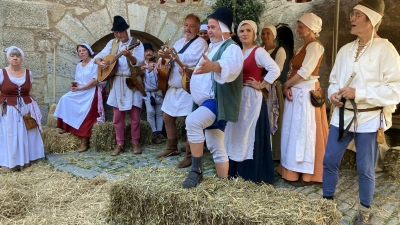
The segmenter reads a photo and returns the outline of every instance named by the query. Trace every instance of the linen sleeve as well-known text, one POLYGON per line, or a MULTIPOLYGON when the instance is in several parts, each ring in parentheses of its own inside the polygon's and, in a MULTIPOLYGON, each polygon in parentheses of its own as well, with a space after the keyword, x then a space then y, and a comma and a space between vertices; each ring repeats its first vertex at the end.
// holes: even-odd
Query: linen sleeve
POLYGON ((336 57, 334 65, 331 71, 329 79, 328 96, 328 100, 330 100, 331 95, 339 91, 339 86, 338 82, 340 73, 339 72, 341 69, 341 61, 345 55, 344 54, 344 48, 342 47, 339 51, 336 57))
POLYGON ((259 68, 264 68, 268 71, 265 77, 264 76, 264 80, 271 84, 280 76, 280 70, 278 66, 274 60, 270 57, 270 55, 265 49, 261 48, 257 48, 255 55, 256 63, 259 68))
POLYGON ((202 52, 203 54, 207 49, 208 46, 206 41, 200 37, 198 37, 184 53, 180 54, 178 54, 179 58, 182 63, 186 64, 190 67, 195 66, 199 60, 202 56, 202 52))
POLYGON ((278 66, 281 72, 283 69, 286 58, 286 54, 285 50, 281 47, 279 47, 279 48, 276 55, 275 60, 275 61, 278 66))
POLYGON ((303 79, 308 80, 311 75, 311 74, 315 69, 317 65, 320 58, 324 52, 324 47, 320 44, 317 42, 312 42, 307 46, 306 50, 306 54, 303 62, 301 67, 298 71, 297 74, 299 74, 303 79))
POLYGON ((372 105, 381 106, 397 105, 400 101, 400 57, 398 53, 392 44, 388 43, 383 47, 381 48, 379 60, 379 65, 375 68, 377 68, 377 75, 380 77, 381 85, 375 86, 366 86, 366 89, 358 88, 356 90, 356 95, 355 102, 365 102, 372 105))
POLYGON ((216 72, 214 73, 214 77, 215 81, 221 84, 234 81, 239 75, 242 70, 243 66, 243 55, 241 50, 240 47, 234 44, 231 44, 230 46, 226 48, 222 55, 220 60, 217 61, 219 64, 221 68, 221 72, 220 73, 216 72))
POLYGON ((102 51, 97 54, 94 58, 94 59, 99 58, 103 58, 108 55, 111 54, 112 46, 112 41, 114 40, 110 40, 107 44, 103 49, 102 51))
POLYGON ((136 59, 136 64, 133 66, 136 66, 141 65, 144 60, 144 47, 141 41, 139 45, 140 46, 135 47, 132 52, 132 57, 133 55, 136 59))
POLYGON ((3 72, 4 71, 0 70, 0 86, 3 82, 4 78, 3 72))
POLYGON ((97 78, 98 65, 93 62, 92 68, 91 69, 92 79, 95 79, 97 81, 98 76, 97 78))

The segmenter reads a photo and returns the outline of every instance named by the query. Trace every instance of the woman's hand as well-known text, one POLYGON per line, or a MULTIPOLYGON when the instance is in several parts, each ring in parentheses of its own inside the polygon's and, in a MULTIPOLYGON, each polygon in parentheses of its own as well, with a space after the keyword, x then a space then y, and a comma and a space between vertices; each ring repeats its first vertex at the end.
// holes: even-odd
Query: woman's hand
POLYGON ((72 85, 70 89, 73 93, 74 92, 82 90, 81 88, 77 87, 72 87, 72 85))
POLYGON ((288 101, 293 101, 292 95, 292 91, 291 88, 290 88, 283 86, 282 90, 288 101))
POLYGON ((252 87, 253 88, 257 90, 261 90, 262 89, 261 84, 260 82, 256 80, 252 77, 248 77, 252 80, 246 80, 245 84, 244 82, 243 85, 252 87))

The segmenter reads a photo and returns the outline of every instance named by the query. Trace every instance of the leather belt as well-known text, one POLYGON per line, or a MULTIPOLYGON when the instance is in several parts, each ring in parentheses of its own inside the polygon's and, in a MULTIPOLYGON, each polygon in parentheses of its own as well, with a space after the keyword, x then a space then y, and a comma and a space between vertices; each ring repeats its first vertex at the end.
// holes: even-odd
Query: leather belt
MULTIPOLYGON (((384 108, 382 107, 374 107, 372 108, 360 109, 356 109, 358 113, 359 112, 367 112, 381 110, 384 108)), ((351 111, 355 111, 354 109, 350 108, 344 108, 347 110, 351 111)))

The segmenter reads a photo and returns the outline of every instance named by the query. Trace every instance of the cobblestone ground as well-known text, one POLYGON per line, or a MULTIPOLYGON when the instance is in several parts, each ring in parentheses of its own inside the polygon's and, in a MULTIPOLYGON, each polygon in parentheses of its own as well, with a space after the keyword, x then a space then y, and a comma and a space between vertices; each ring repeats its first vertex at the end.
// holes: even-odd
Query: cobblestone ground
MULTIPOLYGON (((47 154, 46 157, 53 166, 60 170, 72 173, 78 176, 90 179, 101 174, 105 174, 111 179, 130 175, 131 168, 143 166, 162 166, 168 168, 184 171, 188 171, 188 168, 182 169, 176 168, 177 163, 185 156, 183 152, 178 156, 174 156, 161 159, 157 159, 155 155, 162 150, 165 144, 142 146, 143 154, 139 155, 133 155, 131 149, 127 149, 120 155, 115 157, 110 156, 110 152, 97 152, 90 150, 83 153, 61 154, 47 154)), ((393 225, 400 224, 400 183, 392 181, 384 172, 377 174, 375 195, 372 207, 373 207, 375 215, 372 220, 372 224, 377 225, 393 225)), ((340 177, 337 192, 335 196, 335 200, 338 209, 342 212, 343 218, 341 224, 352 224, 351 221, 355 216, 357 212, 358 194, 358 189, 357 174, 355 170, 344 169, 340 171, 340 177)), ((289 188, 297 191, 305 195, 310 199, 321 198, 322 194, 322 189, 318 186, 294 187, 276 175, 276 180, 273 185, 277 188, 289 188)), ((205 176, 215 176, 215 170, 212 158, 208 151, 205 151, 205 156, 203 162, 204 172, 205 176)), ((185 143, 179 143, 180 147, 185 143)))

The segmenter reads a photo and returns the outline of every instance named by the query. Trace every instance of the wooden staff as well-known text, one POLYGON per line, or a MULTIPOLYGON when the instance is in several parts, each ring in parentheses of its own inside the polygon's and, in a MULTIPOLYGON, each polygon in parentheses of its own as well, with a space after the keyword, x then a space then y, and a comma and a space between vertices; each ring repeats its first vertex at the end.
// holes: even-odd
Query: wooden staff
MULTIPOLYGON (((356 72, 353 72, 347 81, 344 87, 349 87, 350 84, 353 80, 356 75, 356 72)), ((341 93, 338 97, 339 101, 341 100, 342 96, 342 95, 341 93)))

